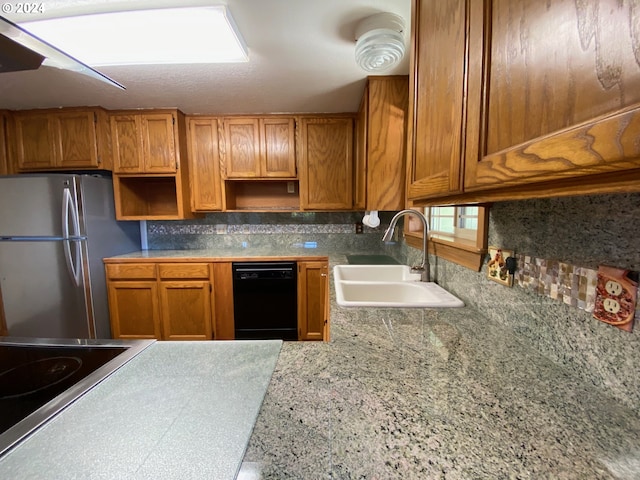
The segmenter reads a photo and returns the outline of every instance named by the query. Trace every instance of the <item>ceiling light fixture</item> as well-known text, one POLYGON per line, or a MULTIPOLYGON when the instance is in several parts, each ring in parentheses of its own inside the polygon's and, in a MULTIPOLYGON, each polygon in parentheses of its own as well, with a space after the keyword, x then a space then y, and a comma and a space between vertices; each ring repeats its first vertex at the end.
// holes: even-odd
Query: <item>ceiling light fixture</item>
POLYGON ((405 50, 405 41, 404 37, 405 23, 402 17, 392 13, 378 13, 363 19, 356 28, 356 41, 355 56, 357 64, 364 70, 368 72, 379 72, 387 70, 398 64, 404 56, 405 50))
POLYGON ((208 6, 126 11, 66 17, 20 24, 30 31, 65 50, 75 57, 92 66, 216 63, 247 62, 248 58, 247 48, 226 6, 208 6))

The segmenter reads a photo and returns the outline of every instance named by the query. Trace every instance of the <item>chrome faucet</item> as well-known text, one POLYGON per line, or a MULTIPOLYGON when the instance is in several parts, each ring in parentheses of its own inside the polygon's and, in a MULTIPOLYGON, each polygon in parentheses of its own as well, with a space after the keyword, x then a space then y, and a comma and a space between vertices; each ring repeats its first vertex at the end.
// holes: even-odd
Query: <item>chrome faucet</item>
POLYGON ((413 214, 421 220, 423 227, 423 236, 422 261, 420 265, 411 266, 411 273, 421 273, 421 281, 425 282, 429 282, 430 278, 428 256, 427 246, 428 238, 428 222, 424 215, 418 211, 409 209, 405 209, 395 214, 391 220, 388 228, 385 232, 382 239, 383 242, 390 242, 393 236, 395 227, 399 218, 405 215, 413 214))

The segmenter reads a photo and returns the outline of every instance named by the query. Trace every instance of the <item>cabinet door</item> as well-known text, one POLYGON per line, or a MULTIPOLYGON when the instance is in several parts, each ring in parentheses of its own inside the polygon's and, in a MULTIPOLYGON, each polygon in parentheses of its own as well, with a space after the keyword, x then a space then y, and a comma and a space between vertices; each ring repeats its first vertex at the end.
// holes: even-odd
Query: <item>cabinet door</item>
POLYGON ((254 178, 260 176, 260 127, 258 118, 225 118, 224 123, 225 139, 223 153, 225 165, 225 178, 254 178))
POLYGON ((328 262, 298 262, 298 320, 299 340, 329 340, 328 273, 328 262))
POLYGON ((0 112, 0 175, 7 175, 13 173, 13 165, 10 165, 8 148, 6 140, 7 136, 8 126, 8 115, 4 112, 0 112))
POLYGON ((117 339, 161 339, 157 281, 108 281, 109 306, 112 332, 113 337, 117 339))
POLYGON ((216 118, 197 117, 188 119, 188 130, 189 140, 188 144, 190 168, 189 172, 191 179, 191 206, 193 211, 213 211, 222 209, 222 188, 220 174, 220 167, 218 133, 218 122, 216 118))
POLYGON ((17 160, 17 165, 19 170, 32 170, 52 168, 55 167, 57 159, 55 146, 57 142, 54 126, 50 114, 41 113, 43 114, 18 114, 14 115, 15 136, 15 149, 17 160))
POLYGON ((579 177, 640 167, 640 147, 637 140, 640 135, 640 72, 635 9, 627 2, 612 0, 577 2, 569 0, 486 0, 471 3, 469 89, 469 118, 465 176, 465 190, 473 190, 579 177))
POLYGON ((98 153, 98 147, 96 131, 96 122, 97 120, 93 111, 73 112, 56 114, 52 116, 54 127, 58 141, 55 146, 58 150, 56 153, 58 158, 57 167, 71 168, 96 168, 99 166, 98 153))
POLYGON ((358 112, 356 120, 355 164, 354 179, 354 209, 362 210, 366 210, 367 190, 367 168, 368 116, 368 111, 369 83, 367 82, 358 112))
POLYGON ((180 281, 160 281, 161 314, 163 334, 163 340, 212 340, 211 295, 211 285, 209 281, 180 280, 180 281))
POLYGON ((110 119, 112 135, 114 162, 114 172, 121 173, 140 173, 144 169, 141 127, 141 121, 139 115, 113 115, 110 119))
POLYGON ((408 103, 408 78, 404 76, 394 76, 390 77, 369 77, 367 121, 366 175, 367 189, 366 210, 399 210, 403 208, 405 199, 404 185, 406 177, 406 126, 408 103))
POLYGON ((175 173, 177 168, 176 159, 176 150, 174 128, 175 119, 173 115, 169 113, 159 113, 155 114, 145 114, 141 116, 141 127, 143 147, 144 173, 175 173))
POLYGON ((415 72, 410 81, 410 90, 408 159, 410 167, 408 173, 407 195, 409 199, 430 197, 462 191, 462 156, 466 78, 466 50, 467 0, 413 0, 413 45, 410 71, 415 72))
POLYGON ((262 153, 261 158, 261 177, 296 178, 295 131, 295 120, 292 118, 266 118, 260 120, 262 153))
POLYGON ((353 204, 353 135, 354 123, 352 118, 326 118, 302 118, 300 124, 301 143, 300 182, 301 208, 306 209, 329 210, 351 209, 353 204))

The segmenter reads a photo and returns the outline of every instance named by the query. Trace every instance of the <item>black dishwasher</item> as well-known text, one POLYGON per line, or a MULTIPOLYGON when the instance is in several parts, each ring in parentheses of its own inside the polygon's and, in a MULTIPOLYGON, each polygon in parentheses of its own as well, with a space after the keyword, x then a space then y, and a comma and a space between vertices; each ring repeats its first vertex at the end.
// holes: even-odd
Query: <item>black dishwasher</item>
POLYGON ((234 317, 236 339, 270 339, 297 340, 297 262, 274 262, 233 262, 233 271, 234 317))

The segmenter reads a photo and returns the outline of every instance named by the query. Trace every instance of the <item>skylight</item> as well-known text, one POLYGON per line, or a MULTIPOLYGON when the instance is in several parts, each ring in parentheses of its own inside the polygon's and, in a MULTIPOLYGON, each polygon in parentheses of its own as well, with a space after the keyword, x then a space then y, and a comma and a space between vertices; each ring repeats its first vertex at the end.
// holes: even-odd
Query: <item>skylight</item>
POLYGON ((247 48, 226 6, 210 6, 164 9, 142 10, 96 14, 20 23, 23 28, 90 66, 174 64, 248 62, 247 48))

